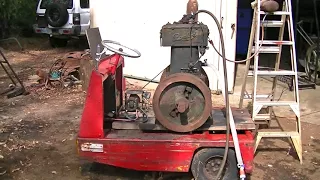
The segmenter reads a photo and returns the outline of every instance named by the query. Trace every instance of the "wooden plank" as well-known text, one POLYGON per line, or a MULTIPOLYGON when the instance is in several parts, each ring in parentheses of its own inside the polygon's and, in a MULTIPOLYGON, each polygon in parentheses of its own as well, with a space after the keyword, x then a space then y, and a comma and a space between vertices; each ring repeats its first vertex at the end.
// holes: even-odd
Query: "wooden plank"
POLYGON ((82 58, 80 61, 80 79, 82 82, 82 89, 83 91, 87 91, 89 84, 92 71, 94 68, 94 62, 93 60, 89 58, 90 56, 89 57, 85 58, 82 58))
MULTIPOLYGON (((112 123, 112 127, 113 129, 134 130, 144 130, 161 131, 168 130, 156 121, 155 118, 150 116, 148 122, 144 123, 134 122, 130 122, 116 121, 112 123)), ((203 126, 198 129, 200 131, 221 131, 226 130, 226 123, 225 112, 224 108, 213 108, 212 115, 212 119, 209 119, 203 126)), ((244 109, 232 108, 232 111, 234 118, 237 130, 253 130, 255 129, 255 125, 251 118, 251 117, 247 109, 244 109)))

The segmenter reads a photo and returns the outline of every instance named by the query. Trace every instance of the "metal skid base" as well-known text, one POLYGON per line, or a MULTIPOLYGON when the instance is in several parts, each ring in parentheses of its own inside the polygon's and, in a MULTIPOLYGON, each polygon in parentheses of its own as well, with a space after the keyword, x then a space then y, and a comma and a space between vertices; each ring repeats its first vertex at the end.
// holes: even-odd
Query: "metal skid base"
MULTIPOLYGON (((119 121, 117 120, 113 121, 112 125, 112 129, 123 130, 131 130, 154 131, 169 131, 159 123, 156 120, 152 111, 147 114, 149 114, 149 118, 144 122, 142 122, 142 118, 139 118, 135 121, 119 121)), ((218 107, 214 107, 212 111, 212 117, 209 118, 206 123, 196 130, 197 131, 225 131, 226 129, 226 125, 225 108, 218 107)), ((251 117, 247 109, 242 109, 232 108, 232 110, 234 117, 236 128, 238 130, 255 130, 255 125, 251 118, 251 117)), ((112 119, 105 119, 108 120, 114 120, 112 119)))

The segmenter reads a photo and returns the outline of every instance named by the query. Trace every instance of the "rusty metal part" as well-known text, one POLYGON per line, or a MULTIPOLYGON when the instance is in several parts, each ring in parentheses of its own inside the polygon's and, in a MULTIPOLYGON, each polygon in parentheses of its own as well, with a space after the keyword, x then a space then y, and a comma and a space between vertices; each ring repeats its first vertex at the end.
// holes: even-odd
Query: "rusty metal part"
MULTIPOLYGON (((201 66, 200 68, 200 76, 199 78, 204 81, 207 86, 209 87, 209 80, 207 75, 205 71, 201 66)), ((168 65, 163 71, 163 72, 160 78, 160 82, 162 82, 165 78, 169 76, 170 69, 170 65, 168 65)))
POLYGON ((190 45, 194 46, 195 47, 200 46, 204 47, 207 46, 208 42, 207 40, 209 35, 209 31, 208 26, 201 23, 197 24, 190 24, 176 23, 170 24, 172 23, 166 23, 168 24, 162 26, 161 33, 161 46, 168 47, 166 46, 190 47, 190 45))
POLYGON ((63 81, 59 79, 60 80, 50 80, 48 81, 48 85, 52 86, 51 87, 59 89, 64 87, 64 82, 63 81))
POLYGON ((79 81, 80 77, 79 68, 80 70, 80 61, 84 56, 88 54, 84 51, 76 51, 74 52, 70 52, 63 56, 63 58, 56 60, 53 64, 48 74, 48 84, 53 87, 63 87, 65 82, 68 83, 69 81, 72 85, 72 82, 79 81))
POLYGON ((189 102, 188 99, 184 98, 181 98, 181 99, 177 101, 177 109, 179 113, 183 113, 187 110, 189 106, 189 102))
POLYGON ((39 83, 42 84, 47 82, 48 78, 48 73, 41 69, 37 69, 36 72, 36 74, 39 78, 39 83))
MULTIPOLYGON (((192 14, 190 13, 195 14, 198 10, 198 1, 196 0, 189 0, 187 4, 187 7, 186 14, 192 14)), ((196 15, 195 20, 196 21, 198 21, 198 17, 196 15)))
POLYGON ((202 126, 208 119, 211 114, 212 106, 211 94, 210 90, 206 84, 196 76, 188 73, 176 73, 167 77, 161 81, 156 90, 154 94, 153 101, 153 107, 156 119, 166 128, 172 131, 179 132, 190 132, 195 130, 202 126), (187 102, 183 100, 184 98, 187 102))
POLYGON ((65 68, 64 75, 70 74, 72 72, 77 71, 78 68, 80 68, 80 60, 85 53, 86 52, 81 51, 77 52, 71 52, 66 54, 63 58, 64 68, 65 68))
POLYGON ((80 67, 80 61, 83 56, 86 53, 81 51, 79 52, 73 52, 67 53, 67 54, 63 56, 63 58, 57 60, 53 65, 50 71, 58 70, 62 70, 62 72, 61 76, 66 76, 71 73, 78 70, 80 67))

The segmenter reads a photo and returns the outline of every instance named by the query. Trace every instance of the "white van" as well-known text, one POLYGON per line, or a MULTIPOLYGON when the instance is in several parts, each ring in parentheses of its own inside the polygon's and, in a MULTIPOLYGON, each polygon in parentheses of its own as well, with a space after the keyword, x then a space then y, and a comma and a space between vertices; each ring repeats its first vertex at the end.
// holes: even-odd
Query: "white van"
POLYGON ((62 47, 67 45, 68 40, 75 37, 78 38, 86 38, 85 34, 86 30, 90 27, 90 13, 89 0, 39 0, 37 7, 37 19, 34 28, 35 33, 48 34, 50 39, 50 43, 52 47, 62 47))

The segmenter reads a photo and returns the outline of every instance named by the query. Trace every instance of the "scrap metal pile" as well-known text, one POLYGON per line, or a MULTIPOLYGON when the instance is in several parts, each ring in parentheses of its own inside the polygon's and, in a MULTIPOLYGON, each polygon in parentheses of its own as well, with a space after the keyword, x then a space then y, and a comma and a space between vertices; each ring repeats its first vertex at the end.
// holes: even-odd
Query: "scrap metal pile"
POLYGON ((58 88, 69 87, 77 84, 81 84, 82 83, 80 77, 81 77, 80 72, 80 60, 85 59, 90 59, 90 57, 88 53, 83 51, 79 51, 75 52, 72 52, 68 53, 61 58, 58 59, 53 63, 48 72, 44 71, 46 70, 39 69, 36 71, 36 75, 34 76, 29 77, 29 80, 30 79, 37 83, 37 86, 44 86, 47 88, 58 88))

